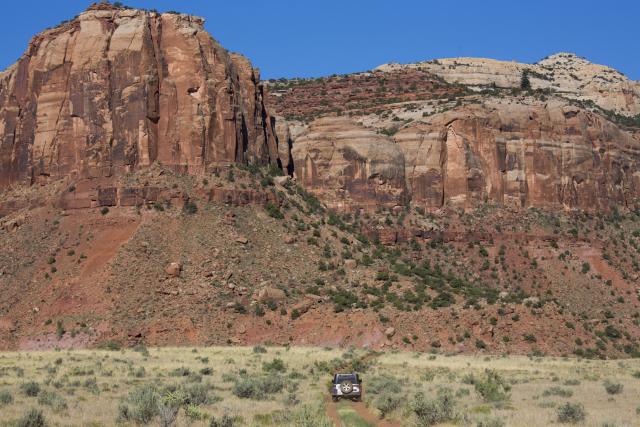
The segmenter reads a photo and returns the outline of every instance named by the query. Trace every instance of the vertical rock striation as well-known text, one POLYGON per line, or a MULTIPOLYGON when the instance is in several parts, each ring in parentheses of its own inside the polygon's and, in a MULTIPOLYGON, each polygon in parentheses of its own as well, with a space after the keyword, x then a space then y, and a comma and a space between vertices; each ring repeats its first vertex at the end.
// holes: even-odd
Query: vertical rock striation
POLYGON ((0 188, 16 183, 37 183, 65 177, 79 180, 108 178, 158 162, 186 173, 199 174, 214 166, 235 162, 280 163, 277 143, 263 101, 265 95, 257 72, 244 57, 226 52, 204 29, 202 19, 186 15, 117 8, 107 4, 96 4, 73 20, 35 36, 18 62, 0 74, 0 188))
POLYGON ((640 199, 640 142, 627 132, 598 115, 573 106, 551 103, 543 106, 503 105, 497 103, 466 107, 433 116, 423 123, 417 123, 403 129, 394 136, 403 151, 406 163, 407 187, 414 203, 429 208, 436 208, 447 204, 468 209, 488 201, 514 207, 537 207, 549 209, 563 209, 608 210, 615 206, 634 206, 640 199))

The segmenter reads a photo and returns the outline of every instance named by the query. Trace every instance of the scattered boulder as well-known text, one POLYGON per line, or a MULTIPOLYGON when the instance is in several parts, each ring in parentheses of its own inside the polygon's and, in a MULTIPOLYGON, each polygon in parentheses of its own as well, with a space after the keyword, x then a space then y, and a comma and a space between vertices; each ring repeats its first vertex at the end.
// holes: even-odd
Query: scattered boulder
POLYGON ((270 287, 265 287, 258 291, 257 299, 259 302, 263 302, 271 300, 272 301, 281 301, 286 298, 286 294, 281 289, 270 287))
POLYGON ((168 276, 173 277, 179 277, 181 273, 182 267, 180 263, 176 262, 172 262, 165 268, 165 272, 168 276))
POLYGON ((305 313, 312 307, 315 302, 314 300, 309 298, 305 298, 300 302, 296 304, 292 307, 292 312, 296 310, 299 315, 301 315, 305 313))
POLYGON ((395 331, 396 332, 394 327, 390 327, 385 330, 385 336, 390 339, 391 338, 395 335, 395 331))
POLYGON ((348 259, 344 261, 344 268, 347 269, 354 269, 357 267, 357 263, 356 260, 350 259, 348 259))
POLYGON ((274 177, 274 182, 278 185, 283 186, 289 182, 290 181, 290 177, 286 175, 284 176, 278 176, 274 177))
POLYGON ((236 238, 236 242, 244 245, 248 244, 249 241, 247 237, 241 236, 240 236, 236 238))

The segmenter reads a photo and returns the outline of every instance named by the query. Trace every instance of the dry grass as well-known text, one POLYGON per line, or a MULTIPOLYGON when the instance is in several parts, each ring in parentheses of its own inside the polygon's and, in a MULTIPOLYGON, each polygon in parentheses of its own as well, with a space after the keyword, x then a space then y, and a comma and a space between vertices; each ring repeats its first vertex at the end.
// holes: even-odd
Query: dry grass
MULTIPOLYGON (((160 388, 173 385, 187 387, 193 384, 207 384, 211 395, 216 397, 209 403, 200 405, 201 413, 218 417, 226 413, 237 418, 239 425, 283 425, 277 418, 281 413, 292 413, 306 404, 320 405, 330 376, 325 367, 317 364, 343 357, 344 350, 312 348, 267 348, 265 353, 257 353, 246 347, 211 347, 207 348, 153 348, 146 353, 129 349, 122 351, 92 350, 0 353, 0 393, 7 392, 13 396, 13 402, 0 407, 0 425, 11 425, 31 407, 41 409, 50 425, 99 426, 115 425, 120 401, 133 390, 146 384, 153 384, 160 388), (263 375, 263 362, 270 362, 277 357, 282 360, 287 370, 277 375, 283 376, 285 389, 265 400, 239 398, 233 394, 234 379, 246 372, 249 378, 263 375), (66 402, 66 406, 57 410, 25 394, 20 386, 32 380, 40 384, 41 393, 54 391, 66 402), (184 367, 197 375, 175 376, 171 372, 184 367), (208 375, 198 374, 205 367, 213 371, 208 375)), ((363 373, 365 382, 380 374, 389 374, 401 380, 407 400, 388 416, 410 426, 415 421, 409 405, 415 393, 423 390, 426 396, 435 396, 440 388, 447 387, 453 389, 460 423, 471 426, 488 417, 502 419, 507 426, 546 426, 555 424, 557 407, 567 401, 584 405, 587 415, 583 425, 600 427, 606 422, 619 426, 638 425, 637 398, 640 394, 640 379, 634 377, 632 373, 640 371, 640 360, 604 361, 553 358, 448 356, 422 353, 387 352, 368 359, 374 364, 363 373), (485 403, 464 379, 470 374, 480 378, 486 369, 496 370, 511 386, 510 399, 495 403, 485 403), (603 382, 608 381, 623 384, 622 393, 613 395, 607 394, 603 382), (570 397, 544 392, 552 387, 572 392, 570 397)), ((209 419, 190 420, 181 408, 176 425, 209 426, 209 419)), ((372 412, 377 412, 371 395, 364 397, 372 412)), ((319 416, 315 425, 326 425, 327 420, 319 416)), ((350 355, 365 356, 365 351, 357 351, 350 355)))

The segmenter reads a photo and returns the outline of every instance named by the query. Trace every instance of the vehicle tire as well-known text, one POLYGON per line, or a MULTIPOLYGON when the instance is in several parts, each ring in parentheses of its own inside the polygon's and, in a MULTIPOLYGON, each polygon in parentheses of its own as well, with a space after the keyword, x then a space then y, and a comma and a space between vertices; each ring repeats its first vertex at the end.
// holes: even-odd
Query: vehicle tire
POLYGON ((359 402, 363 401, 362 400, 362 397, 360 396, 356 396, 354 399, 354 401, 359 402))
POLYGON ((332 396, 332 400, 333 402, 337 402, 339 401, 339 397, 335 396, 332 396))
POLYGON ((350 394, 353 390, 353 383, 350 381, 347 380, 340 383, 340 387, 343 394, 350 394))

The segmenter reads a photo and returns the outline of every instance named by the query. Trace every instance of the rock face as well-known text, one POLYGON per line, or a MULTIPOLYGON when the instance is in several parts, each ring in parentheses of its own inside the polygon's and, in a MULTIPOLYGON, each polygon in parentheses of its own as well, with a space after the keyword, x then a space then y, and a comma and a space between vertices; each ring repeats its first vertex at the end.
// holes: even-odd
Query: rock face
POLYGON ((381 206, 393 206, 404 203, 405 197, 404 157, 400 147, 388 138, 356 124, 346 117, 326 117, 314 121, 305 132, 296 139, 292 151, 296 177, 303 186, 320 197, 329 207, 339 210, 358 208, 373 210, 381 206))
POLYGON ((489 202, 515 207, 536 207, 550 209, 608 210, 615 206, 634 206, 640 199, 640 141, 631 134, 598 115, 564 103, 552 102, 534 105, 488 101, 479 105, 467 105, 408 124, 390 139, 342 117, 324 117, 313 122, 294 142, 292 152, 298 181, 336 210, 372 209, 402 205, 409 197, 413 205, 429 209, 451 206, 468 209, 489 202))
POLYGON ((523 72, 527 71, 533 89, 549 89, 561 92, 569 98, 584 101, 591 101, 603 109, 631 116, 640 115, 640 82, 630 80, 620 72, 612 68, 592 63, 571 53, 559 53, 550 56, 534 64, 528 64, 480 58, 449 58, 410 64, 387 64, 380 66, 376 70, 393 73, 403 70, 418 69, 432 73, 451 83, 457 83, 472 86, 486 86, 493 85, 503 88, 520 87, 523 72))
POLYGON ((640 142, 610 122, 597 115, 572 106, 551 103, 539 106, 493 104, 489 103, 484 105, 472 105, 430 117, 427 121, 406 127, 395 135, 395 140, 402 149, 406 162, 407 187, 414 203, 426 207, 439 207, 445 204, 463 207, 471 207, 489 201, 517 207, 604 209, 630 205, 640 199, 640 142))
POLYGON ((204 29, 202 19, 185 15, 116 8, 107 4, 96 4, 71 21, 34 37, 25 53, 16 64, 0 74, 0 188, 17 182, 32 183, 67 177, 75 180, 108 178, 157 162, 194 175, 205 171, 211 166, 235 162, 278 163, 279 152, 268 115, 263 105, 264 92, 257 73, 245 58, 227 53, 204 29))

